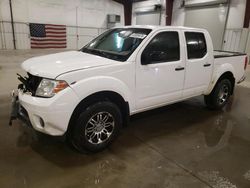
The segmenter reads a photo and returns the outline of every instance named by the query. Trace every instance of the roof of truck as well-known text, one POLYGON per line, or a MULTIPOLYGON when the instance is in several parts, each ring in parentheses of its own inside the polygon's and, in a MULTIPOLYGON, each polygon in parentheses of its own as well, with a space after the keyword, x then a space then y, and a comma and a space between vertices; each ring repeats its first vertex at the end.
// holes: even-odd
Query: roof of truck
POLYGON ((154 30, 169 29, 184 30, 191 30, 202 31, 206 31, 205 29, 199 28, 186 27, 182 26, 163 26, 147 25, 132 25, 128 26, 121 26, 119 27, 119 26, 115 28, 138 28, 150 29, 154 30))

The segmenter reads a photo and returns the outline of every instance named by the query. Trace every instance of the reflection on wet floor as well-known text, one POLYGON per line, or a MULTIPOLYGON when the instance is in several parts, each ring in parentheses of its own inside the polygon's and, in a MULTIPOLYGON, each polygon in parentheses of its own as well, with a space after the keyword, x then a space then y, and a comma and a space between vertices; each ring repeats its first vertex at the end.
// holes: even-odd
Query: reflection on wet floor
POLYGON ((250 139, 249 135, 250 129, 249 119, 250 115, 249 108, 250 100, 244 100, 250 93, 250 88, 237 87, 235 95, 230 104, 222 111, 210 111, 205 108, 201 97, 196 98, 133 116, 130 125, 124 128, 120 136, 110 148, 98 154, 80 154, 74 151, 65 144, 61 138, 52 137, 35 132, 31 129, 21 125, 17 120, 12 127, 7 127, 9 106, 9 97, 1 98, 0 117, 0 183, 1 187, 38 187, 77 187, 81 186, 88 187, 107 187, 111 185, 119 187, 232 187, 250 187, 249 173, 250 167, 250 139))

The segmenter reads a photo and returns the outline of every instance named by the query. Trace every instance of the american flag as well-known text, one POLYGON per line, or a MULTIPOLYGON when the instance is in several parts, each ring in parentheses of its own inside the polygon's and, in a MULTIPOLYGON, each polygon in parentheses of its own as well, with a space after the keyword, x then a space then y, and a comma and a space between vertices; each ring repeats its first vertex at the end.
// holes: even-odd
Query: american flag
POLYGON ((29 25, 30 29, 31 43, 31 48, 66 48, 66 26, 64 25, 44 24, 30 23, 29 25))

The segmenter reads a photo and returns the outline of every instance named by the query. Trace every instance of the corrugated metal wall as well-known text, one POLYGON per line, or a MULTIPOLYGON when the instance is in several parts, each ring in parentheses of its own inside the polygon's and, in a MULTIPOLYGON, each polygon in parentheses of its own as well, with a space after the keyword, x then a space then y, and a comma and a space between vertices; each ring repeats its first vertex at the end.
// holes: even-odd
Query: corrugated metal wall
POLYGON ((15 23, 14 25, 15 29, 16 43, 17 50, 18 49, 30 49, 29 31, 29 27, 28 24, 20 23, 15 23))
POLYGON ((223 48, 223 50, 227 51, 231 51, 238 52, 248 53, 248 55, 250 55, 250 51, 248 47, 250 46, 250 27, 249 29, 245 28, 241 28, 243 29, 226 29, 225 34, 223 48))
MULTIPOLYGON (((106 28, 83 27, 67 26, 67 49, 79 49, 90 41, 95 37, 107 30, 106 28)), ((247 36, 243 33, 243 29, 226 29, 224 39, 223 50, 229 51, 244 52, 247 41, 247 36)), ((17 49, 30 49, 30 40, 29 27, 28 23, 16 22, 15 24, 14 22, 16 41, 16 45, 17 49)), ((0 21, 0 49, 14 49, 11 22, 0 21)))
POLYGON ((2 41, 2 45, 3 49, 13 49, 13 39, 12 34, 11 25, 10 23, 2 22, 1 25, 2 26, 1 29, 2 41))
MULTIPOLYGON (((70 26, 67 26, 67 49, 78 49, 80 48, 86 44, 95 37, 97 36, 106 30, 106 28, 83 27, 70 26)), ((14 24, 16 41, 16 45, 17 49, 30 49, 30 43, 29 24, 27 23, 19 22, 15 22, 14 24)), ((0 22, 0 49, 14 49, 13 42, 12 29, 11 24, 12 23, 4 21, 0 22)))
POLYGON ((242 32, 242 29, 226 29, 224 39, 223 50, 228 51, 234 51, 236 52, 241 50, 239 48, 240 44, 242 32))
POLYGON ((67 26, 67 48, 70 49, 78 49, 80 48, 89 42, 94 38, 102 33, 106 30, 108 29, 104 28, 99 28, 83 27, 67 26))
POLYGON ((3 38, 2 33, 2 27, 0 22, 0 49, 3 49, 3 45, 2 38, 3 38))

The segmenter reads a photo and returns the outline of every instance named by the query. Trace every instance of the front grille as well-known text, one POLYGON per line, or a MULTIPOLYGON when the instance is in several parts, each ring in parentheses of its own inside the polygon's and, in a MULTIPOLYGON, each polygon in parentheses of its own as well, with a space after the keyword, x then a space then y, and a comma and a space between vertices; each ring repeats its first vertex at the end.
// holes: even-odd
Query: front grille
POLYGON ((36 91, 42 79, 41 77, 35 76, 29 73, 27 73, 28 76, 27 77, 23 77, 19 75, 18 79, 23 83, 19 85, 18 88, 23 90, 25 92, 29 92, 33 95, 31 96, 35 96, 36 91))

